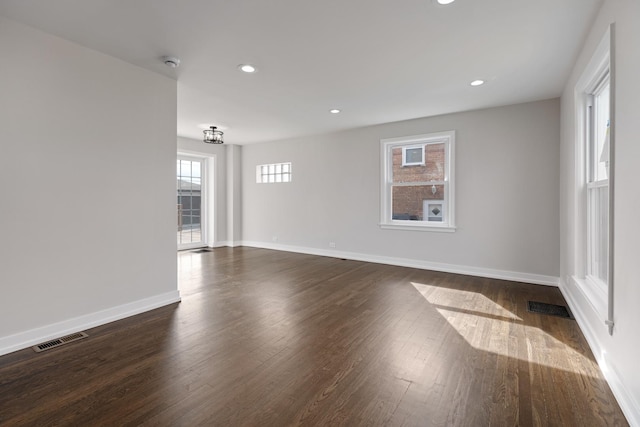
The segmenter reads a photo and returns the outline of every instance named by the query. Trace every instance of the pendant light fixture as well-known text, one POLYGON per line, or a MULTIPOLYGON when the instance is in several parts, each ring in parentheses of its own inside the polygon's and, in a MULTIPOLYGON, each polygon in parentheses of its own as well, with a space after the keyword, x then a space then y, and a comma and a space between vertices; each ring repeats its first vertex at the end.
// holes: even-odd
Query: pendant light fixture
POLYGON ((206 143, 215 144, 221 144, 224 142, 223 139, 223 132, 219 130, 218 131, 216 126, 211 126, 210 129, 207 129, 203 131, 204 135, 204 140, 202 140, 206 143))

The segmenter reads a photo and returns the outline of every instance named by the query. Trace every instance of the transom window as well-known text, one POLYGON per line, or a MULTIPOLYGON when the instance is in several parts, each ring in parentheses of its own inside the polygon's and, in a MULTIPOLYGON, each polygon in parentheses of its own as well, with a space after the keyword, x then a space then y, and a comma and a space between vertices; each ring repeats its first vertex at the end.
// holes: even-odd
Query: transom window
POLYGON ((382 171, 381 198, 381 228, 393 228, 441 231, 454 231, 454 187, 453 162, 455 133, 450 131, 430 134, 381 140, 382 171))
POLYGON ((259 165, 256 168, 256 183, 278 183, 291 182, 292 174, 291 162, 286 163, 282 163, 259 165))

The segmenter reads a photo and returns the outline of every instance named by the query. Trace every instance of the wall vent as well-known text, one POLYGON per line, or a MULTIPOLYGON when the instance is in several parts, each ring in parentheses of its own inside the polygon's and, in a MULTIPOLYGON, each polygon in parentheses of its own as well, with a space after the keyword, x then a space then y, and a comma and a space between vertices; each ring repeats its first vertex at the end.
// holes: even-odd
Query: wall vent
POLYGON ((80 332, 69 335, 46 342, 32 347, 35 352, 40 352, 61 346, 68 343, 82 339, 89 336, 84 332, 80 332))

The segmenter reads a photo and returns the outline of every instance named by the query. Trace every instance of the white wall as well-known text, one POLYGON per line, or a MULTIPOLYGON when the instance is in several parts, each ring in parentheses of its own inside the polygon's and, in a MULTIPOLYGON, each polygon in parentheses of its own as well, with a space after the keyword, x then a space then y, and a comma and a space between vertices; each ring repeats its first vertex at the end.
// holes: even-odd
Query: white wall
POLYGON ((213 247, 222 246, 227 244, 227 211, 226 207, 227 189, 226 153, 227 149, 227 145, 220 145, 206 144, 201 140, 197 140, 181 137, 177 137, 177 148, 179 153, 192 155, 207 158, 209 163, 207 184, 209 187, 207 191, 208 201, 208 226, 212 233, 208 233, 207 240, 207 245, 213 247), (210 175, 213 170, 213 176, 210 175))
POLYGON ((79 327, 89 326, 178 300, 176 262, 175 197, 176 113, 176 82, 105 55, 0 17, 0 52, 3 62, 0 72, 0 137, 2 160, 0 171, 0 233, 3 242, 0 252, 0 354, 79 327))
POLYGON ((640 258, 640 224, 637 219, 640 208, 640 169, 637 164, 640 159, 640 86, 637 79, 640 74, 640 3, 636 0, 607 0, 600 11, 567 83, 562 98, 561 187, 561 289, 566 296, 619 402, 632 425, 640 426, 640 370, 637 365, 640 354, 640 335, 637 330, 640 323, 640 310, 636 307, 640 300, 640 284, 638 272, 638 262, 640 258), (616 170, 615 175, 615 260, 614 264, 615 286, 614 317, 615 327, 613 336, 609 336, 603 317, 597 313, 568 276, 575 274, 575 259, 580 246, 576 244, 577 235, 574 226, 581 209, 575 202, 576 173, 575 160, 574 90, 577 82, 609 25, 614 22, 616 26, 615 35, 616 90, 615 95, 616 170))
POLYGON ((247 245, 297 250, 356 258, 377 260, 454 271, 466 271, 491 277, 508 277, 541 283, 556 283, 559 272, 558 211, 559 99, 446 115, 387 124, 316 137, 244 146, 242 160, 243 172, 243 240, 247 245), (456 233, 448 233, 393 230, 379 229, 380 169, 380 139, 429 133, 447 130, 456 130, 456 233), (293 182, 284 184, 256 184, 255 165, 292 161, 293 182), (336 242, 336 249, 329 249, 329 242, 336 242))
POLYGON ((242 161, 242 147, 237 145, 229 145, 226 152, 227 154, 226 162, 227 172, 227 198, 226 202, 227 216, 227 237, 229 246, 236 246, 241 244, 243 223, 242 218, 242 199, 243 191, 242 172, 243 168, 242 161))

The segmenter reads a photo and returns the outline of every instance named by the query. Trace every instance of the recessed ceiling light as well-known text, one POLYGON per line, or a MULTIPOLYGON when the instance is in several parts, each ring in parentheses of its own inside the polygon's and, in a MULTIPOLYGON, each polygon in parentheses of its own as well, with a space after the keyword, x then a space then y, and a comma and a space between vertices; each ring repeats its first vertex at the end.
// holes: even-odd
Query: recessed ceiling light
POLYGON ((237 67, 240 69, 240 70, 246 73, 254 73, 256 70, 257 69, 253 66, 249 64, 242 64, 237 67))
POLYGON ((475 80, 470 83, 471 86, 479 86, 484 84, 486 82, 483 80, 477 79, 479 80, 475 80))
POLYGON ((443 5, 447 5, 452 3, 456 0, 437 0, 437 3, 443 5))
POLYGON ((337 114, 341 112, 341 110, 339 109, 332 109, 328 111, 333 114, 337 114))

